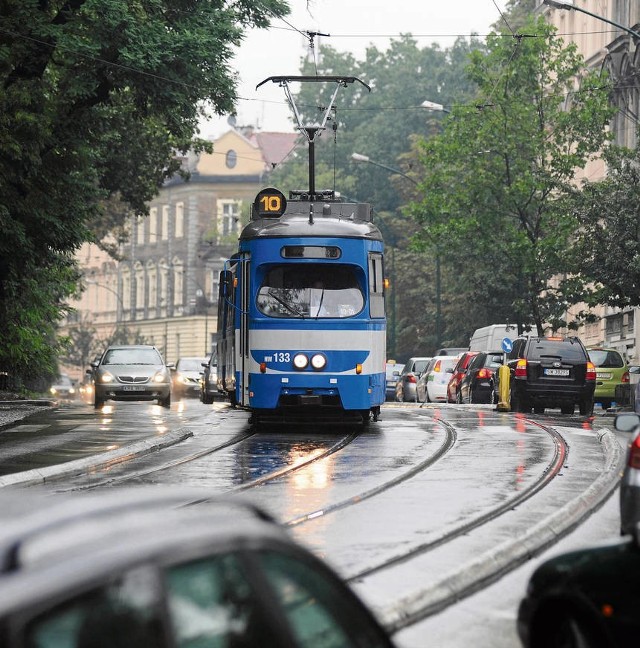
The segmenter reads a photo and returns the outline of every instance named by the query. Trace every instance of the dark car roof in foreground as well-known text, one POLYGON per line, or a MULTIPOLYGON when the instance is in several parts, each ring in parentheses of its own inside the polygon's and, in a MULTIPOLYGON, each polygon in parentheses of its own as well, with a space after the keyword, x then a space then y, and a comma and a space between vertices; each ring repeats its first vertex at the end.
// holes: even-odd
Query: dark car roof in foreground
POLYGON ((113 571, 143 562, 164 561, 170 556, 187 559, 225 547, 238 548, 243 541, 258 544, 285 544, 295 551, 295 545, 281 527, 262 510, 239 498, 210 499, 200 490, 130 488, 114 490, 108 493, 42 496, 12 490, 0 495, 0 615, 5 614, 36 598, 43 601, 109 575, 113 571))

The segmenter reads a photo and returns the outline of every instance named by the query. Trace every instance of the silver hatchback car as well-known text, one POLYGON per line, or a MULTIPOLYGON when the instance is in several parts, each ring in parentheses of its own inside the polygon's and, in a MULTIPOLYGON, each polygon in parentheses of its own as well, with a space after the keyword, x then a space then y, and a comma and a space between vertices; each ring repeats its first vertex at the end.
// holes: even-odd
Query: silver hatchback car
POLYGON ((99 360, 91 363, 92 370, 88 371, 93 377, 94 385, 94 406, 99 409, 107 400, 124 401, 140 401, 157 400, 160 405, 169 408, 171 403, 171 372, 172 364, 166 365, 157 347, 146 345, 118 345, 108 347, 99 360))

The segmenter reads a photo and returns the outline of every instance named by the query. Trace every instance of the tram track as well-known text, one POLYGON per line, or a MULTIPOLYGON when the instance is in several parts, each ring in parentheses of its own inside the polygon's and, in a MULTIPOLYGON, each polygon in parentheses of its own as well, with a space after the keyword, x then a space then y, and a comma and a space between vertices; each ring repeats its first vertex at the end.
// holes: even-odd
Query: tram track
POLYGON ((559 432, 552 427, 527 419, 527 423, 541 428, 550 435, 554 443, 554 450, 553 455, 538 477, 526 488, 497 506, 485 511, 462 524, 452 528, 433 540, 414 546, 408 551, 383 561, 354 574, 348 575, 348 581, 352 583, 394 567, 434 550, 462 536, 466 535, 519 506, 543 489, 559 474, 567 460, 569 448, 567 443, 559 432))
MULTIPOLYGON (((235 446, 239 446, 254 437, 260 436, 260 432, 251 431, 245 433, 241 433, 219 444, 156 466, 151 466, 134 471, 130 471, 120 476, 114 476, 98 481, 94 480, 89 484, 77 485, 67 489, 62 489, 58 492, 87 490, 122 484, 165 471, 175 469, 203 458, 229 449, 235 446)), ((355 429, 342 437, 321 452, 299 461, 292 465, 281 467, 268 474, 244 483, 237 487, 226 490, 226 493, 243 492, 289 475, 338 452, 358 438, 362 433, 360 429, 355 429)))

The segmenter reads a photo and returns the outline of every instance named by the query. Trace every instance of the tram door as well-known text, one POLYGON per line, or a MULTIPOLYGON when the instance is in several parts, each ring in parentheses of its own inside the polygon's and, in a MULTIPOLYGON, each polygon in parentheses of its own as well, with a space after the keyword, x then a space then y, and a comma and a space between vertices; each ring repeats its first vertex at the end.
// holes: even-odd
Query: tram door
POLYGON ((249 380, 251 352, 249 321, 249 311, 251 299, 250 253, 242 253, 239 258, 240 290, 239 298, 240 306, 240 319, 238 347, 238 368, 241 383, 236 391, 239 400, 239 404, 245 406, 249 406, 249 380))

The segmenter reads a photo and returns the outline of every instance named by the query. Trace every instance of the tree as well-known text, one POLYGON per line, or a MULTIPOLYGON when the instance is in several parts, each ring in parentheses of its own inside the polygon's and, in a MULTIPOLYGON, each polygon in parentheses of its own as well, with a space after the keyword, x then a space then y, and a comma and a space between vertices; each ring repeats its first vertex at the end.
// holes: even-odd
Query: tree
POLYGON ((605 153, 607 176, 598 182, 585 181, 581 192, 576 193, 567 204, 567 209, 572 209, 581 227, 576 231, 573 261, 573 272, 592 284, 585 301, 590 305, 605 304, 614 307, 640 306, 640 149, 633 150, 612 146, 605 153))
POLYGON ((175 153, 208 146, 193 138, 207 102, 216 114, 232 113, 236 97, 235 76, 229 66, 233 46, 240 43, 245 27, 265 27, 273 16, 285 15, 289 8, 283 0, 238 0, 232 4, 195 0, 58 0, 35 2, 8 0, 0 5, 0 224, 3 234, 0 245, 0 367, 19 373, 33 371, 33 366, 54 367, 56 348, 47 345, 51 338, 50 325, 61 316, 64 300, 75 288, 73 281, 59 281, 60 273, 71 268, 71 256, 85 240, 98 240, 103 231, 95 227, 96 215, 110 213, 116 223, 125 214, 146 214, 146 204, 164 180, 181 168, 175 153), (124 208, 111 209, 118 200, 124 208))
MULTIPOLYGON (((392 282, 388 297, 388 351, 398 360, 434 351, 439 342, 436 338, 436 301, 435 256, 433 252, 421 257, 409 247, 410 236, 417 225, 402 212, 402 206, 421 197, 416 188, 418 163, 416 156, 409 151, 416 132, 425 137, 440 132, 442 115, 425 110, 420 104, 427 99, 440 101, 447 105, 473 97, 475 86, 462 74, 470 52, 483 46, 478 39, 459 39, 451 48, 442 49, 437 45, 420 48, 409 35, 392 42, 385 52, 371 46, 362 61, 324 45, 320 51, 317 74, 355 76, 372 85, 372 93, 354 83, 338 93, 337 107, 326 130, 316 142, 316 188, 334 188, 348 199, 372 203, 375 218, 383 233, 387 253, 386 270, 392 282), (372 165, 353 162, 351 156, 354 152, 365 154, 372 160, 399 170, 398 174, 372 165)), ((294 159, 289 158, 270 178, 286 194, 291 188, 303 189, 308 187, 307 147, 301 144, 294 159)), ((317 122, 322 109, 328 102, 327 89, 318 83, 303 84, 296 100, 304 124, 317 122)), ((301 74, 316 74, 316 68, 308 61, 303 63, 301 74)), ((442 276, 443 304, 447 302, 448 274, 442 276)), ((461 340, 447 336, 439 340, 457 343, 461 340)), ((467 341, 470 334, 462 332, 458 335, 467 341)))
POLYGON ((467 74, 479 89, 473 104, 455 107, 440 136, 419 142, 417 149, 425 178, 420 184, 425 199, 414 203, 409 211, 422 227, 415 244, 429 250, 434 240, 442 241, 448 251, 444 262, 457 270, 457 281, 473 299, 473 304, 494 321, 477 321, 477 326, 495 322, 496 316, 522 327, 528 324, 562 326, 569 297, 576 298, 573 281, 571 293, 563 289, 569 284, 557 279, 570 271, 570 240, 577 227, 575 216, 563 208, 563 198, 574 193, 573 179, 575 171, 598 153, 607 139, 606 126, 613 112, 608 104, 606 81, 596 72, 586 72, 574 45, 566 46, 542 17, 525 25, 522 37, 498 32, 487 39, 487 52, 472 51, 467 74))

